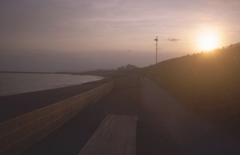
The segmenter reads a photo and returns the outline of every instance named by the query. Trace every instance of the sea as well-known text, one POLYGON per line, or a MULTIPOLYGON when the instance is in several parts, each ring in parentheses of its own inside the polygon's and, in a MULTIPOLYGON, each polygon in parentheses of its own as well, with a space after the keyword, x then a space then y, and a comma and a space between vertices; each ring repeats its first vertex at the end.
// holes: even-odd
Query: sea
POLYGON ((57 88, 70 86, 77 85, 94 81, 97 81, 103 79, 103 77, 94 76, 86 75, 81 75, 61 74, 46 74, 26 73, 0 73, 0 96, 4 96, 8 95, 19 94, 23 93, 32 92, 57 88))

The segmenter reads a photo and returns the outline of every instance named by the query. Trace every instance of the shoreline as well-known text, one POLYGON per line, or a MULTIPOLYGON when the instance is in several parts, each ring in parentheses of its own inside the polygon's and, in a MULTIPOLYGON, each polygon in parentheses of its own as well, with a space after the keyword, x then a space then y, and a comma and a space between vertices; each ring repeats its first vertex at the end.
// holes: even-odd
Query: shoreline
POLYGON ((0 123, 27 113, 44 107, 55 103, 69 98, 95 88, 101 85, 110 81, 111 80, 105 79, 104 79, 97 81, 93 81, 76 85, 64 87, 50 89, 24 93, 19 94, 15 94, 3 96, 0 96, 0 123))
MULTIPOLYGON (((127 78, 118 80, 119 84, 124 85, 128 85, 123 83, 129 83, 132 87, 127 87, 115 88, 109 93, 105 96, 96 102, 90 104, 79 112, 79 113, 53 132, 48 135, 18 155, 29 155, 33 154, 38 155, 46 154, 57 155, 66 155, 64 154, 73 155, 77 155, 81 150, 104 119, 108 114, 127 115, 138 115, 141 120, 145 119, 145 114, 141 102, 141 93, 140 82, 136 83, 136 78, 127 78)), ((144 144, 146 141, 143 135, 148 135, 152 133, 152 131, 144 128, 145 124, 143 125, 137 125, 140 132, 136 132, 139 138, 137 138, 136 143, 136 150, 138 155, 147 154, 152 154, 152 149, 150 149, 144 144)), ((152 147, 155 141, 150 144, 152 147)), ((147 119, 146 122, 150 122, 147 119)))
POLYGON ((30 93, 34 93, 44 91, 57 89, 61 88, 65 88, 69 87, 78 86, 86 84, 98 82, 104 80, 104 78, 99 80, 86 82, 80 84, 68 85, 67 86, 53 87, 48 89, 36 90, 29 92, 29 91, 17 93, 9 94, 5 94, 1 95, 0 93, 0 98, 3 97, 12 96, 25 94, 30 93))
MULTIPOLYGON (((62 84, 58 82, 57 84, 50 84, 55 82, 54 81, 50 81, 52 82, 47 84, 49 85, 44 85, 44 83, 43 82, 43 87, 40 85, 36 87, 22 87, 22 85, 19 86, 17 83, 14 87, 16 87, 19 89, 12 89, 13 87, 6 85, 6 87, 3 83, 3 85, 5 89, 2 89, 0 93, 0 97, 2 97, 14 95, 29 93, 42 91, 49 90, 53 89, 62 88, 79 85, 82 85, 86 83, 90 83, 104 80, 108 78, 108 77, 97 76, 93 75, 80 75, 68 74, 52 73, 28 72, 30 73, 20 72, 0 72, 0 74, 31 74, 35 75, 40 74, 38 75, 50 74, 54 75, 52 74, 58 75, 56 74, 62 75, 79 76, 84 79, 70 83, 64 83, 64 80, 62 84), (89 78, 91 79, 88 79, 89 78)), ((7 83, 14 82, 16 81, 7 81, 7 83)), ((19 80, 18 83, 21 83, 19 80)), ((26 84, 29 85, 29 83, 26 84)), ((33 85, 35 84, 33 83, 32 83, 33 85)), ((39 81, 34 81, 37 82, 39 81)), ((7 78, 6 76, 5 78, 7 78)))

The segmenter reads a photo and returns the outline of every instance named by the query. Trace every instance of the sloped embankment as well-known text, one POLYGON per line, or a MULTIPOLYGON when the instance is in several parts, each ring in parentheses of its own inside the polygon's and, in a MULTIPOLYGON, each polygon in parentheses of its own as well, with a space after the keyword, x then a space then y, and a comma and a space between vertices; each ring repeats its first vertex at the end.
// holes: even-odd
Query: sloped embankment
POLYGON ((183 104, 192 109, 199 115, 215 123, 225 124, 228 123, 234 124, 237 119, 235 118, 240 116, 240 48, 239 44, 227 48, 213 51, 200 53, 181 57, 161 62, 156 65, 148 67, 143 69, 145 74, 146 74, 163 88, 183 103, 183 104))

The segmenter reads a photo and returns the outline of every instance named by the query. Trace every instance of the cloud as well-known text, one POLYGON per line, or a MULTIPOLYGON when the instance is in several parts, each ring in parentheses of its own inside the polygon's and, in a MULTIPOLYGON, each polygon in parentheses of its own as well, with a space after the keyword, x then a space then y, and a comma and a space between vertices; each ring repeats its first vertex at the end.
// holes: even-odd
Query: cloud
MULTIPOLYGON (((119 50, 126 51, 126 49, 132 49, 135 51, 146 51, 150 49, 149 40, 152 40, 159 32, 164 41, 169 43, 179 41, 179 39, 171 38, 167 37, 174 36, 177 38, 185 37, 184 41, 194 38, 186 37, 200 25, 209 25, 213 24, 218 25, 224 29, 222 25, 226 25, 226 29, 234 29, 238 30, 237 26, 239 22, 237 15, 239 15, 239 10, 237 5, 230 11, 223 12, 221 7, 213 7, 210 5, 206 5, 205 0, 201 0, 193 1, 189 0, 179 1, 169 1, 165 0, 159 1, 153 0, 140 2, 136 0, 129 1, 125 0, 70 0, 23 0, 19 1, 7 0, 2 0, 0 3, 0 34, 1 45, 0 49, 13 50, 24 50, 47 49, 66 51, 84 51, 119 50), (230 23, 236 23, 234 26, 230 23)), ((240 1, 238 0, 230 0, 233 1, 240 1)))
POLYGON ((229 7, 231 5, 237 4, 239 0, 229 0, 231 1, 227 0, 201 0, 208 5, 220 7, 229 7))
POLYGON ((168 38, 167 40, 172 42, 176 42, 181 40, 179 39, 173 38, 168 38))

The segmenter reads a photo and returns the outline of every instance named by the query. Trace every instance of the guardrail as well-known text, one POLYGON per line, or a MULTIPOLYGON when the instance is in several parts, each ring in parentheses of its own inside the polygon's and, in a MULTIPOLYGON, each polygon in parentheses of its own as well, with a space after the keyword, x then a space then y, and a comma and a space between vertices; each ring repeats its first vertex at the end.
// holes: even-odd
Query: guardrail
POLYGON ((111 91, 113 88, 113 82, 108 83, 86 92, 70 98, 56 103, 34 111, 28 113, 4 122, 0 124, 0 155, 10 155, 17 154, 44 137, 59 127, 67 121, 74 116, 87 105, 91 103, 95 102, 111 91))

